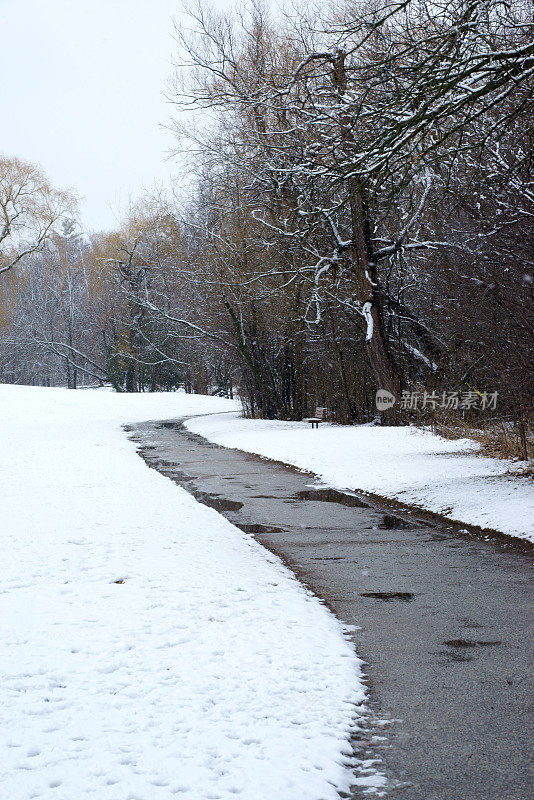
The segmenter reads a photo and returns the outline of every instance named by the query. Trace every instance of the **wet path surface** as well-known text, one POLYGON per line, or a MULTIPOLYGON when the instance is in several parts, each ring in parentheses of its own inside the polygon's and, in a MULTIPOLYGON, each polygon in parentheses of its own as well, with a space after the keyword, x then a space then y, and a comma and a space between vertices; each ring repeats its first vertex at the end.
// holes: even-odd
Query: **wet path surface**
POLYGON ((132 429, 147 462, 211 506, 278 555, 346 624, 358 626, 353 636, 357 652, 366 662, 370 698, 378 733, 387 737, 376 753, 382 758, 389 781, 388 796, 407 800, 526 800, 533 795, 528 765, 532 735, 532 682, 529 677, 532 622, 531 555, 512 545, 459 536, 449 526, 417 521, 346 494, 314 487, 313 477, 252 455, 216 446, 183 429, 178 422, 142 424, 132 429), (381 719, 390 722, 380 728, 381 719))

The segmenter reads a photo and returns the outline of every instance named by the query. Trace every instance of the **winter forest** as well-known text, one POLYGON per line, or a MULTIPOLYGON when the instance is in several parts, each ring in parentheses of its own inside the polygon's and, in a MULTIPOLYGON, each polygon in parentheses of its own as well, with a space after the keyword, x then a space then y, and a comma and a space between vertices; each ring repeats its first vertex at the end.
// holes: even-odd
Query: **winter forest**
POLYGON ((534 384, 534 185, 532 173, 534 58, 532 7, 528 0, 413 0, 360 2, 341 0, 322 11, 306 5, 273 14, 255 0, 238 12, 214 12, 201 3, 189 9, 188 23, 176 28, 174 72, 167 92, 171 105, 176 157, 186 164, 181 185, 173 192, 154 192, 134 206, 115 232, 87 233, 77 217, 76 198, 49 184, 39 165, 25 162, 23 152, 0 157, 0 382, 75 388, 111 384, 117 392, 185 391, 240 397, 248 416, 297 421, 321 405, 338 424, 375 420, 376 389, 430 397, 425 408, 407 407, 382 413, 384 424, 423 420, 443 434, 467 425, 513 455, 527 457, 534 384), (457 397, 480 397, 498 392, 498 401, 485 413, 457 397), (432 414, 436 399, 445 398, 447 413, 432 414))

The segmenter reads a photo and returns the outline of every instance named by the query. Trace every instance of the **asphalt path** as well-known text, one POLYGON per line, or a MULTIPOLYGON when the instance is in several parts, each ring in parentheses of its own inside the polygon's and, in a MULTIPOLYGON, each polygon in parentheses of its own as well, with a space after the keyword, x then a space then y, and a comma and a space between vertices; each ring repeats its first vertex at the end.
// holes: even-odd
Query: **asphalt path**
MULTIPOLYGON (((353 742, 357 755, 380 758, 388 779, 387 796, 401 800, 526 800, 532 796, 531 745, 533 739, 531 654, 532 610, 531 555, 524 546, 461 533, 453 526, 394 511, 364 497, 321 487, 313 477, 275 462, 212 444, 186 430, 180 420, 134 426, 133 434, 147 463, 190 491, 200 501, 210 505, 281 558, 308 587, 328 604, 341 621, 355 628, 352 635, 357 653, 365 660, 372 714, 368 730, 353 742)), ((363 797, 355 789, 353 798, 363 797)))

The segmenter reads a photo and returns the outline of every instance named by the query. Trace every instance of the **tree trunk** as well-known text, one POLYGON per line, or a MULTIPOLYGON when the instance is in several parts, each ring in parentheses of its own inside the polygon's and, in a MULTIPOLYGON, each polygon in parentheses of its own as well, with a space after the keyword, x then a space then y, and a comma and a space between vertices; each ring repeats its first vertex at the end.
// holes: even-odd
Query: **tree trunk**
MULTIPOLYGON (((401 379, 388 345, 384 322, 383 303, 378 283, 376 264, 373 257, 373 249, 369 221, 365 202, 364 185, 358 177, 354 176, 347 179, 351 218, 352 238, 350 252, 357 285, 358 300, 365 314, 367 324, 366 347, 370 365, 378 389, 385 389, 399 399, 401 391, 401 379)), ((344 107, 342 100, 346 90, 345 52, 339 49, 332 61, 332 81, 340 99, 341 108, 344 107)), ((341 141, 346 148, 349 156, 354 140, 350 116, 341 111, 339 118, 341 141)), ((387 418, 392 419, 394 415, 389 409, 387 418)))
POLYGON ((378 389, 385 389, 399 399, 401 392, 401 379, 389 347, 384 324, 383 303, 377 276, 376 264, 373 260, 372 246, 368 223, 363 200, 363 189, 357 180, 352 179, 349 183, 352 235, 351 257, 358 288, 358 300, 366 311, 367 330, 366 335, 366 348, 371 369, 378 389))

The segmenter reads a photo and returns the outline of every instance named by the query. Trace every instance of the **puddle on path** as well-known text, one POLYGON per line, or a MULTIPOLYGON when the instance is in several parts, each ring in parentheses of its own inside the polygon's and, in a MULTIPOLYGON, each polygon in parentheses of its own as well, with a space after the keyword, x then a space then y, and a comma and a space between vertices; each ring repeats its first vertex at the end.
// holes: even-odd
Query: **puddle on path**
POLYGON ((467 663, 472 661, 473 659, 472 655, 467 655, 467 651, 463 651, 450 650, 446 651, 440 651, 436 654, 444 657, 444 664, 459 663, 467 663))
POLYGON ((409 529, 414 527, 414 524, 394 515, 384 514, 381 521, 378 526, 379 528, 389 530, 394 530, 409 529))
POLYGON ((300 491, 295 495, 295 499, 324 502, 332 502, 341 504, 350 507, 369 508, 370 506, 359 498, 353 495, 347 494, 338 490, 325 488, 326 489, 312 489, 300 491))
POLYGON ((340 561, 345 560, 345 556, 324 556, 322 557, 313 557, 309 560, 316 561, 340 561))
POLYGON ((454 648, 469 648, 486 647, 499 646, 503 643, 497 640, 493 641, 468 640, 466 639, 451 639, 453 640, 448 640, 442 643, 448 646, 454 648))
POLYGON ((243 507, 244 503, 232 500, 216 495, 212 495, 199 492, 195 492, 194 495, 200 502, 218 511, 238 511, 243 507))
POLYGON ((366 592, 360 593, 360 596, 375 599, 387 601, 396 600, 406 601, 410 601, 414 599, 415 595, 410 592, 388 591, 390 592, 366 592))
POLYGON ((236 523, 238 527, 246 533, 253 534, 261 534, 282 533, 283 529, 278 527, 262 525, 257 523, 251 524, 236 523))

